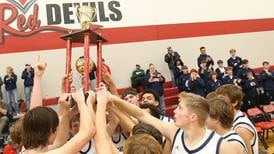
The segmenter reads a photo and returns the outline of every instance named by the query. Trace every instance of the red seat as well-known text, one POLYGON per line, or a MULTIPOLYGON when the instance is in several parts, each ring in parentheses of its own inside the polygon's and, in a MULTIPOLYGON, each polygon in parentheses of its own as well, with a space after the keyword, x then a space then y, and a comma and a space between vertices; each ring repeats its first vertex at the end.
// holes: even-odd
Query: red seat
POLYGON ((274 132, 273 130, 274 126, 274 122, 267 119, 267 116, 265 114, 261 109, 257 108, 250 108, 252 109, 248 109, 247 112, 251 121, 254 123, 255 127, 260 127, 263 131, 263 137, 264 135, 265 130, 267 134, 266 138, 268 138, 268 130, 272 130, 272 132, 274 132))

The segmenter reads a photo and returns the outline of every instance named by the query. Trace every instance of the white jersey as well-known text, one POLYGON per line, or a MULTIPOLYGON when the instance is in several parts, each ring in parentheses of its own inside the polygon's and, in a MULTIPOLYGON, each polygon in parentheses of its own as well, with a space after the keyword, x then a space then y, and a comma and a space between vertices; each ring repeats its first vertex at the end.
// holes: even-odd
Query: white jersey
POLYGON ((95 145, 93 140, 90 140, 81 150, 79 153, 80 154, 96 154, 95 145))
POLYGON ((216 154, 214 153, 218 154, 220 150, 220 146, 223 140, 223 138, 219 135, 213 131, 209 130, 206 130, 206 132, 204 136, 200 142, 195 148, 191 149, 188 148, 185 143, 184 138, 184 133, 182 129, 178 129, 174 137, 172 147, 172 154, 216 154))
POLYGON ((117 132, 112 135, 112 140, 115 146, 118 150, 119 152, 123 152, 123 145, 125 140, 126 142, 126 138, 121 132, 117 132))
POLYGON ((161 120, 164 122, 173 122, 175 121, 171 118, 166 116, 162 116, 161 114, 160 119, 161 120))
POLYGON ((245 152, 246 154, 247 152, 247 148, 243 140, 234 130, 230 130, 229 132, 222 136, 225 141, 232 142, 236 142, 236 143, 241 145, 245 152))
POLYGON ((233 125, 233 130, 235 130, 240 127, 245 128, 252 132, 253 136, 253 137, 250 143, 252 149, 252 153, 254 154, 258 154, 258 135, 256 129, 252 123, 242 112, 238 112, 238 114, 237 112, 234 118, 233 125))

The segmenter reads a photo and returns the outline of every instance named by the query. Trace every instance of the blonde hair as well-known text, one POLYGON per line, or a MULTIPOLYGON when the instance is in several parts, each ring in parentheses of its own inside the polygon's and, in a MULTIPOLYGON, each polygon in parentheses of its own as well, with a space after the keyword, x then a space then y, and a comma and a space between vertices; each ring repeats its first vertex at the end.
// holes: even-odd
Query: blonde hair
POLYGON ((11 73, 14 73, 14 71, 12 67, 10 66, 9 65, 6 69, 7 71, 11 71, 11 73))
POLYGON ((180 98, 185 106, 192 112, 198 116, 198 122, 200 126, 204 126, 209 113, 209 105, 206 99, 198 95, 190 93, 182 92, 179 95, 180 98))

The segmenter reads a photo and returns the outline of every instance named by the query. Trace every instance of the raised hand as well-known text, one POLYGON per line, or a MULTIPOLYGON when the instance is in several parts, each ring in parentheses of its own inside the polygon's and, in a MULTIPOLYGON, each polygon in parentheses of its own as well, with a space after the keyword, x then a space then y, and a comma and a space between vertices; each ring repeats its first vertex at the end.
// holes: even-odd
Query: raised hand
POLYGON ((40 76, 40 78, 43 74, 46 68, 47 64, 46 62, 42 62, 40 58, 40 56, 38 56, 38 58, 37 63, 36 63, 34 68, 35 70, 35 74, 36 76, 40 76))
POLYGON ((99 87, 97 89, 96 94, 97 102, 100 103, 105 103, 109 102, 109 94, 106 87, 104 83, 101 82, 99 85, 99 87))
MULTIPOLYGON (((61 86, 61 91, 62 93, 67 92, 66 90, 66 86, 67 84, 71 84, 73 82, 72 75, 72 71, 70 74, 66 74, 62 79, 61 86)), ((75 92, 74 90, 73 92, 75 92)))

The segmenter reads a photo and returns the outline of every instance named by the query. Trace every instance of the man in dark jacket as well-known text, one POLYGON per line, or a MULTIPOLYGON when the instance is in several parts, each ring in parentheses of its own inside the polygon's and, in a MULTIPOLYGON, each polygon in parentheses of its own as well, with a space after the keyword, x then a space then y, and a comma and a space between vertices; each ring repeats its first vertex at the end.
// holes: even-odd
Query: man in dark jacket
POLYGON ((154 65, 152 64, 150 64, 149 67, 149 73, 147 73, 146 78, 146 86, 147 88, 152 90, 156 92, 158 95, 160 99, 160 105, 162 113, 163 114, 164 114, 165 108, 165 104, 163 95, 164 89, 163 85, 165 81, 165 79, 161 73, 156 70, 154 65))
POLYGON ((186 66, 182 66, 181 71, 181 73, 178 80, 178 87, 180 92, 185 91, 185 92, 189 92, 188 83, 187 83, 189 79, 190 76, 188 71, 188 67, 186 66))
POLYGON ((188 86, 190 90, 190 92, 201 96, 204 97, 205 95, 205 83, 203 79, 198 76, 198 71, 194 69, 193 68, 190 72, 190 78, 188 82, 188 86))
POLYGON ((200 53, 201 53, 199 57, 197 59, 197 63, 199 68, 201 67, 200 65, 202 61, 206 61, 207 64, 206 65, 209 69, 213 70, 214 61, 211 57, 211 56, 206 54, 206 48, 204 47, 200 47, 200 53))
POLYGON ((25 100, 27 107, 28 110, 30 106, 30 101, 33 85, 34 74, 34 70, 31 66, 30 64, 26 64, 25 67, 25 68, 22 73, 21 77, 24 81, 24 88, 25 100))
POLYGON ((233 75, 233 68, 232 67, 228 67, 227 66, 226 71, 227 74, 223 77, 222 82, 224 84, 232 84, 237 85, 237 77, 233 75))
POLYGON ((255 74, 251 68, 249 68, 249 61, 247 59, 243 59, 245 60, 242 60, 242 68, 238 70, 237 75, 238 80, 237 83, 241 86, 242 86, 246 83, 244 83, 247 79, 248 81, 247 74, 248 72, 252 72, 253 75, 256 80, 256 76, 255 74))
POLYGON ((247 72, 247 79, 242 86, 243 91, 245 94, 243 101, 243 104, 241 108, 241 111, 246 112, 247 110, 248 109, 256 106, 258 104, 256 104, 257 102, 258 94, 257 90, 258 84, 255 78, 254 77, 252 72, 247 72))
POLYGON ((268 97, 267 100, 270 101, 274 99, 274 71, 271 71, 270 69, 269 62, 265 61, 264 63, 263 61, 263 65, 264 69, 260 72, 260 77, 259 79, 262 84, 264 91, 267 97, 268 97))
POLYGON ((169 64, 168 65, 170 71, 172 83, 173 88, 175 85, 176 87, 176 81, 173 73, 174 71, 175 64, 174 66, 174 64, 176 60, 180 59, 180 54, 179 56, 178 52, 173 51, 172 47, 169 47, 167 48, 168 52, 165 56, 165 62, 169 64))
POLYGON ((229 51, 231 56, 227 61, 227 65, 233 68, 234 75, 237 75, 238 70, 241 68, 242 62, 242 58, 237 56, 236 55, 236 50, 234 49, 230 49, 230 51, 229 51))

